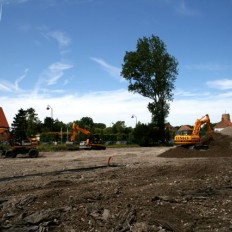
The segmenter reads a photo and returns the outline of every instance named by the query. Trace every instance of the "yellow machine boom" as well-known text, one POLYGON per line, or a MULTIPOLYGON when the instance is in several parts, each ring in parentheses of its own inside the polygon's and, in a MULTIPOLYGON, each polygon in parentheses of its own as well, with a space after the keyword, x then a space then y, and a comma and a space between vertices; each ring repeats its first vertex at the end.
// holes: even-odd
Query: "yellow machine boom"
POLYGON ((203 124, 205 124, 207 125, 208 133, 208 138, 211 138, 212 136, 213 131, 210 124, 210 119, 208 114, 207 114, 201 118, 196 120, 192 133, 190 134, 186 132, 178 133, 175 135, 174 140, 175 145, 196 145, 201 143, 201 139, 199 133, 200 133, 200 129, 203 124))

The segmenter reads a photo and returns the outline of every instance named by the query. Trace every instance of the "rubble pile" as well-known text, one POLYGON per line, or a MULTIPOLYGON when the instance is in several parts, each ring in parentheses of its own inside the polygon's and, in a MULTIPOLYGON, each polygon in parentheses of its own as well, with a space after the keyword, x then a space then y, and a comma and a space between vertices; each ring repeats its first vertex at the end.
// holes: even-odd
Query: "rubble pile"
POLYGON ((232 126, 224 128, 221 132, 220 130, 220 133, 225 135, 232 136, 232 126))
POLYGON ((182 147, 179 146, 164 153, 158 156, 160 157, 173 158, 191 158, 218 157, 232 157, 232 136, 220 133, 214 133, 213 135, 213 139, 210 141, 208 150, 200 150, 190 149, 182 147))

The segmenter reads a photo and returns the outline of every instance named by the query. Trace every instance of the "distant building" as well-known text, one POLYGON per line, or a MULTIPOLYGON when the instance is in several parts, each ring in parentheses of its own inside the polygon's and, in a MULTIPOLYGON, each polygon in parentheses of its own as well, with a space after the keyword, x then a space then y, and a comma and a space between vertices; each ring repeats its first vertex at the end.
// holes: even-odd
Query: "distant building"
POLYGON ((187 125, 183 125, 178 129, 177 134, 182 135, 190 135, 192 132, 194 130, 187 125))
POLYGON ((221 121, 216 124, 214 128, 214 131, 218 132, 222 130, 227 127, 231 127, 232 125, 231 119, 230 118, 230 114, 222 114, 222 118, 221 121))
POLYGON ((0 132, 1 130, 0 137, 0 141, 2 142, 4 141, 8 141, 9 135, 8 130, 9 132, 9 126, 8 122, 6 118, 3 110, 1 106, 0 108, 0 132))
POLYGON ((9 129, 9 125, 4 113, 3 109, 4 108, 0 107, 0 128, 4 128, 9 129))

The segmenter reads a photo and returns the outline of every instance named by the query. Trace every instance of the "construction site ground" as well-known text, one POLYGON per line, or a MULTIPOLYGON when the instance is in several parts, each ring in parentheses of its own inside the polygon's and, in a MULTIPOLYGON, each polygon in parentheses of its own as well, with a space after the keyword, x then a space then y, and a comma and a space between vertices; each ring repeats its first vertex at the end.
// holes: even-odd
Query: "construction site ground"
POLYGON ((41 232, 46 231, 78 232, 83 231, 121 232, 126 231, 142 232, 151 231, 163 232, 168 231, 188 232, 214 231, 225 232, 232 231, 232 137, 220 134, 214 134, 214 139, 210 145, 209 150, 205 151, 192 150, 178 147, 155 147, 109 148, 97 151, 92 150, 88 151, 84 150, 59 152, 41 152, 39 158, 32 159, 25 157, 18 157, 14 159, 0 158, 0 231, 30 232, 35 231, 41 232))

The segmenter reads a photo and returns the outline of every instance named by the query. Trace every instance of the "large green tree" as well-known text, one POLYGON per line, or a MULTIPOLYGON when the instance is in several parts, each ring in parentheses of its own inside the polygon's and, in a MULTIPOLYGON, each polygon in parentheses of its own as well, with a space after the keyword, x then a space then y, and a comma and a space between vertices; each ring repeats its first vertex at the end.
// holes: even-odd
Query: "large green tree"
POLYGON ((161 139, 160 139, 164 141, 165 120, 169 113, 170 107, 170 103, 173 99, 173 91, 176 85, 174 85, 178 72, 177 68, 178 62, 175 58, 167 52, 166 46, 162 40, 157 36, 152 35, 152 36, 148 38, 144 37, 138 40, 137 43, 136 51, 127 51, 124 57, 124 62, 122 66, 122 70, 121 74, 125 79, 129 81, 128 90, 132 92, 137 93, 152 100, 148 105, 148 108, 152 115, 152 123, 160 128, 161 139))
POLYGON ((38 131, 38 128, 41 123, 39 120, 35 111, 33 108, 30 108, 26 110, 24 110, 21 108, 18 112, 14 118, 12 125, 13 131, 16 139, 22 140, 35 135, 38 131))
POLYGON ((27 123, 27 130, 26 132, 28 137, 35 136, 39 131, 39 127, 41 126, 41 122, 38 118, 38 115, 35 110, 36 109, 30 108, 26 110, 27 117, 26 115, 27 123))
POLYGON ((91 131, 93 129, 94 123, 92 118, 90 117, 83 117, 79 120, 81 121, 78 121, 78 125, 83 128, 91 131))

